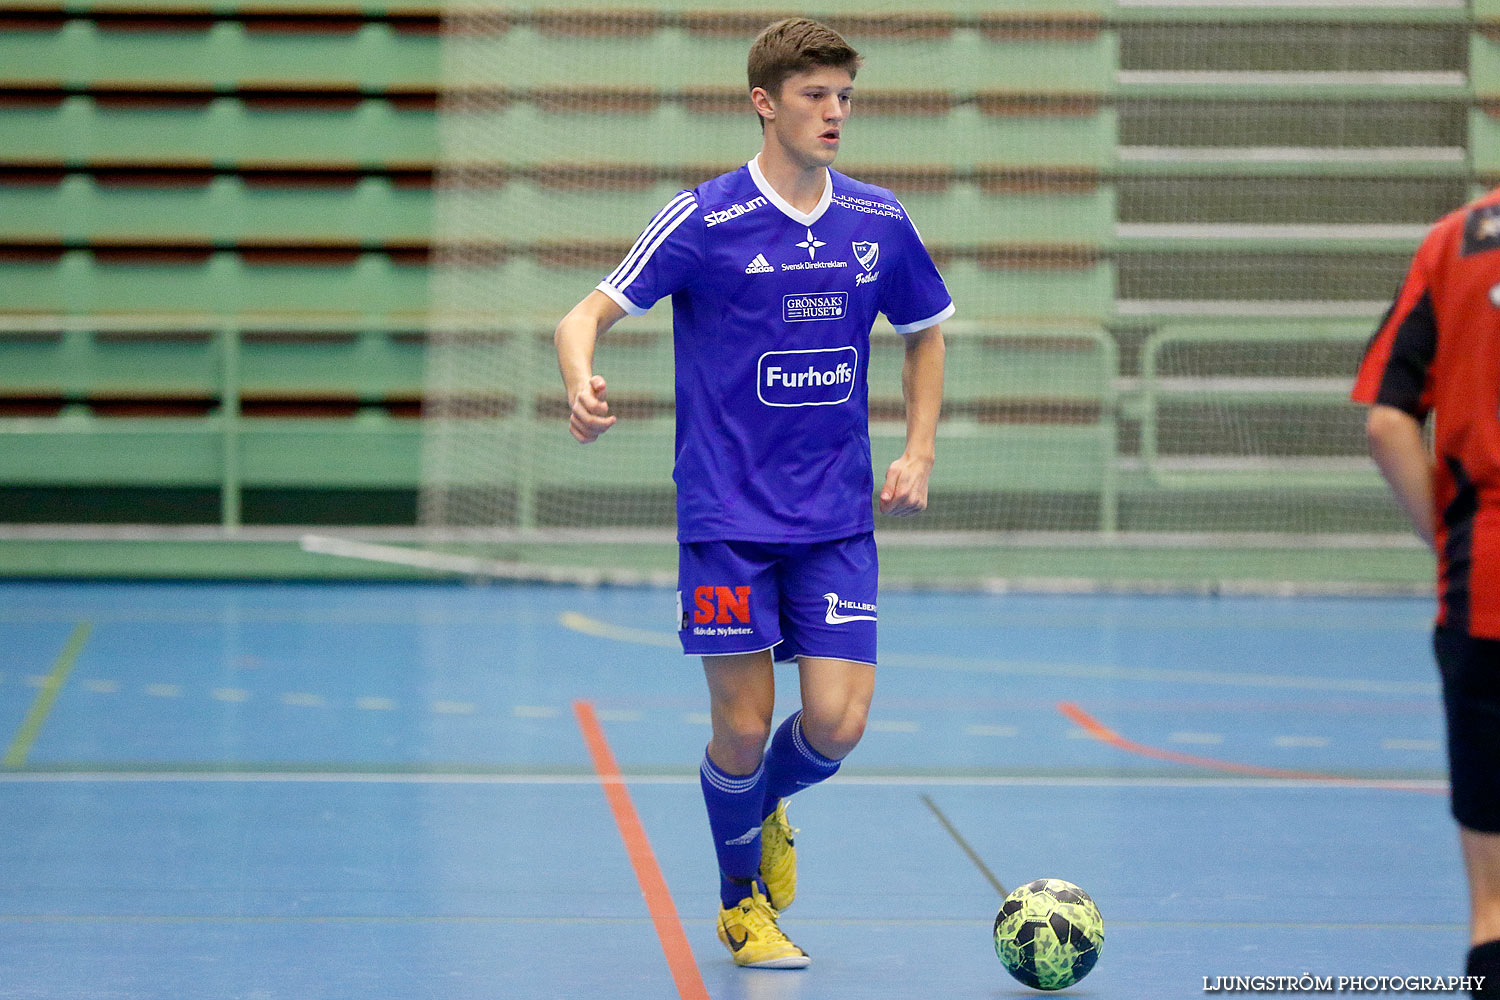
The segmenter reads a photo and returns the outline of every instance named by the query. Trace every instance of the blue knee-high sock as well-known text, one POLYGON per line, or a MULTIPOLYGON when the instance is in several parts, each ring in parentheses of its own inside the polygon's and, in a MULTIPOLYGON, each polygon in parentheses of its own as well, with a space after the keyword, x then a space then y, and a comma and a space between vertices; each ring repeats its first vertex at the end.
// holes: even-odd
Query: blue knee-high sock
POLYGON ((705 754, 700 770, 700 779, 721 875, 721 898, 725 907, 735 906, 750 893, 750 883, 757 877, 760 857, 761 808, 765 794, 766 772, 764 761, 751 776, 733 776, 724 772, 705 754))
POLYGON ((837 772, 842 762, 824 757, 811 747, 804 735, 801 722, 802 714, 800 709, 785 720, 778 728, 770 744, 763 766, 766 772, 766 790, 761 812, 763 819, 775 811, 780 800, 802 789, 825 780, 837 772))

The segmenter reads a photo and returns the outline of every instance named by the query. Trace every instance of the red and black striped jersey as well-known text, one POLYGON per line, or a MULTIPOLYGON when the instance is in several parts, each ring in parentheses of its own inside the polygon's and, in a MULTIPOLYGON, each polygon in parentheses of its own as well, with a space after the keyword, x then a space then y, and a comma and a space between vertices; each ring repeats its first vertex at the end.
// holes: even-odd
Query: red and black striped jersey
POLYGON ((1460 627, 1479 638, 1500 638, 1500 193, 1499 189, 1442 218, 1432 227, 1415 256, 1393 303, 1367 347, 1351 396, 1356 402, 1397 407, 1421 421, 1433 415, 1436 539, 1439 561, 1439 623, 1460 627))

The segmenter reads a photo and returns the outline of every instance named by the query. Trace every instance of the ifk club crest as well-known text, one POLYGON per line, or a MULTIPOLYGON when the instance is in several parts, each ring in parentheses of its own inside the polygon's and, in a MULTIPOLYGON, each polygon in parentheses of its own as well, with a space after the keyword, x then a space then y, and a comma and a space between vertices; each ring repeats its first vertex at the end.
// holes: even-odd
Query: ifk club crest
POLYGON ((879 246, 877 242, 862 242, 854 241, 852 246, 856 259, 867 273, 872 271, 878 262, 879 246))

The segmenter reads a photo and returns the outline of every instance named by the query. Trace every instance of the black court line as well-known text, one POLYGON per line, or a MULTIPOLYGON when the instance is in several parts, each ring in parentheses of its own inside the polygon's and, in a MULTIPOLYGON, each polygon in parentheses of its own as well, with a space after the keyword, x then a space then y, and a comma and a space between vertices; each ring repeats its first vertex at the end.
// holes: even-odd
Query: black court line
POLYGON ((921 794, 921 799, 961 849, 1002 898, 1008 895, 1007 891, 981 858, 937 805, 929 795, 921 794))

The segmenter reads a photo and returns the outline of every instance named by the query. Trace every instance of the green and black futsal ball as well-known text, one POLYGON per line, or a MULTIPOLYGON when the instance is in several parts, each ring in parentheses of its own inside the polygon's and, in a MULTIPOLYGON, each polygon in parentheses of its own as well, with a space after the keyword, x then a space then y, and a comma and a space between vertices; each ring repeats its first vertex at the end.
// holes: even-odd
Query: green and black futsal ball
POLYGON ((996 917, 993 934, 996 953, 1007 970, 1023 984, 1041 990, 1058 990, 1071 985, 1085 977, 1097 962, 1105 934, 1099 910, 1089 895, 1076 885, 1060 879, 1043 878, 1017 888, 1007 896, 996 917))

